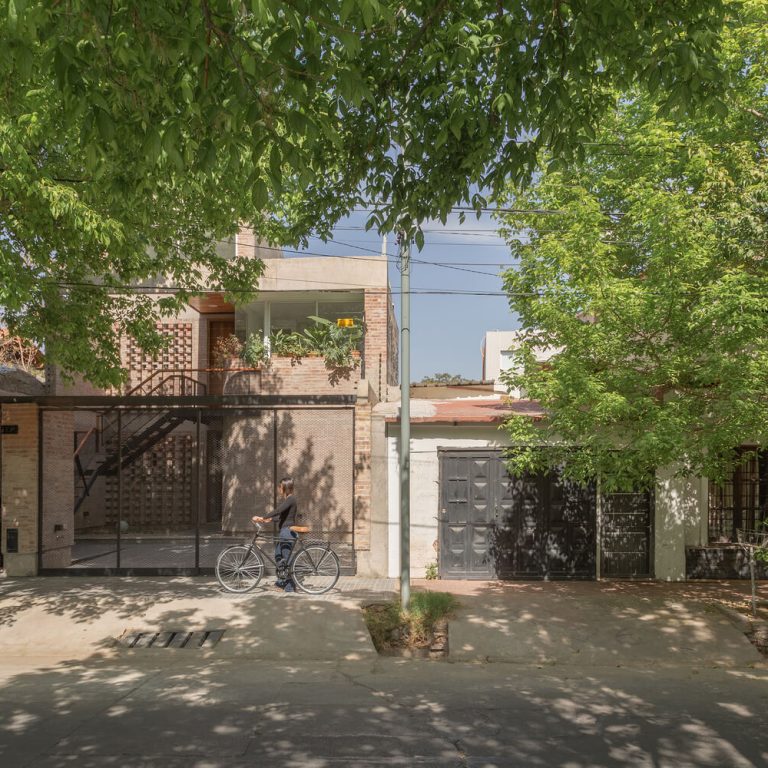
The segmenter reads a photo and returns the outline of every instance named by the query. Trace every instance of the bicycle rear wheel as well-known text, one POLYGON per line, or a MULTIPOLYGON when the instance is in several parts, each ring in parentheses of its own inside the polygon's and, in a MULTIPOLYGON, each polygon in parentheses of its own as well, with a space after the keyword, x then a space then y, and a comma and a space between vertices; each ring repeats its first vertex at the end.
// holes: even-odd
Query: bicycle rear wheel
POLYGON ((227 548, 221 552, 217 560, 215 571, 218 582, 227 591, 237 593, 245 593, 255 588, 263 576, 265 565, 263 559, 258 551, 248 546, 240 545, 235 545, 227 548))
POLYGON ((310 594, 324 594, 334 587, 340 577, 340 564, 337 555, 327 547, 322 545, 310 545, 300 550, 291 564, 291 572, 293 581, 301 590, 310 594))

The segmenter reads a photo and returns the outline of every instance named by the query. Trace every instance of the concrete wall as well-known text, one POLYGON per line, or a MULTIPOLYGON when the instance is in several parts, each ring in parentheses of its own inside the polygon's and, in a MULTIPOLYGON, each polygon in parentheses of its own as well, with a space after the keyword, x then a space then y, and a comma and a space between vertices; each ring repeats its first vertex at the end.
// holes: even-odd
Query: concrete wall
POLYGON ((676 477, 676 467, 669 467, 658 471, 655 498, 654 543, 654 575, 657 580, 672 581, 686 580, 686 545, 692 546, 707 543, 708 488, 706 479, 697 477, 676 477))
POLYGON ((38 527, 38 453, 39 445, 38 408, 35 404, 12 405, 1 405, 3 425, 14 424, 18 426, 18 434, 0 436, 2 482, 0 486, 2 490, 2 548, 6 572, 11 576, 35 575, 37 571, 38 527), (6 545, 8 528, 19 529, 19 553, 8 553, 6 545))
POLYGON ((310 257, 279 259, 272 259, 266 262, 264 275, 260 278, 258 291, 291 291, 350 290, 363 288, 386 289, 388 260, 386 256, 366 255, 364 259, 357 259, 346 257, 310 257))
POLYGON ((482 378, 485 381, 497 381, 501 370, 501 352, 517 344, 520 331, 496 331, 488 331, 485 335, 482 352, 483 363, 482 378))

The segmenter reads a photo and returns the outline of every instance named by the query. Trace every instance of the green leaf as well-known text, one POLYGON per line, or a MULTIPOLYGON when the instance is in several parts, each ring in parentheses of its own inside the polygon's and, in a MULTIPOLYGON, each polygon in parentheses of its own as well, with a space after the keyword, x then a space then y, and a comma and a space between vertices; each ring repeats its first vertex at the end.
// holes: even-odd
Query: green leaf
POLYGON ((261 210, 267 207, 269 200, 269 195, 267 186, 263 179, 258 178, 253 185, 252 190, 252 197, 254 205, 257 209, 261 210))
POLYGON ((111 117, 104 109, 96 109, 95 120, 97 127, 102 138, 105 142, 110 142, 114 139, 115 133, 115 127, 111 117))
POLYGON ((160 135, 157 129, 152 126, 147 133, 142 148, 142 152, 149 161, 152 164, 156 163, 160 156, 162 151, 162 143, 160 135))

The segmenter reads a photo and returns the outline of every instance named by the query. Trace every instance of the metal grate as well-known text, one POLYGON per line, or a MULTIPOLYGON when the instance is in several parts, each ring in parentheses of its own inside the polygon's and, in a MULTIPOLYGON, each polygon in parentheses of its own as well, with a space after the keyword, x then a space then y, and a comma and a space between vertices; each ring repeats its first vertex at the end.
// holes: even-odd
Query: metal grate
POLYGON ((132 648, 190 648, 207 650, 216 646, 226 630, 207 630, 194 632, 179 630, 173 631, 161 630, 157 631, 127 632, 118 639, 118 644, 123 647, 132 648))
POLYGON ((768 498, 768 452, 747 453, 741 464, 735 468, 731 476, 720 485, 710 484, 709 499, 709 540, 714 543, 723 542, 736 542, 738 529, 755 529, 765 517, 768 498))

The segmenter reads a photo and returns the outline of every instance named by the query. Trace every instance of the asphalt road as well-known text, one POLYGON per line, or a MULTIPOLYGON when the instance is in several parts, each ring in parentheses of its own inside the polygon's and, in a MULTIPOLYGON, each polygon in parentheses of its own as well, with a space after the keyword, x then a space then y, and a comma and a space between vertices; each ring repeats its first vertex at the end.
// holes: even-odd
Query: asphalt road
POLYGON ((123 768, 244 768, 248 766, 298 766, 316 768, 391 766, 531 767, 590 768, 599 766, 744 768, 768 765, 765 719, 768 712, 768 668, 674 668, 654 669, 597 667, 579 670, 504 663, 454 663, 380 658, 348 662, 317 661, 296 663, 196 656, 191 652, 149 649, 128 651, 112 658, 46 662, 41 659, 0 659, 0 764, 6 768, 118 767, 123 768))

